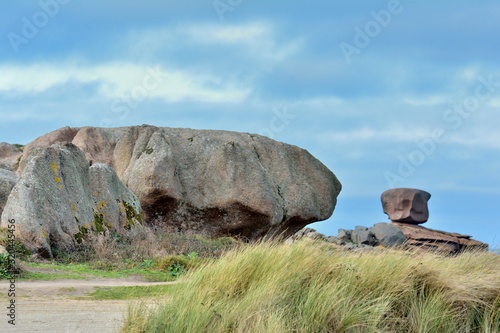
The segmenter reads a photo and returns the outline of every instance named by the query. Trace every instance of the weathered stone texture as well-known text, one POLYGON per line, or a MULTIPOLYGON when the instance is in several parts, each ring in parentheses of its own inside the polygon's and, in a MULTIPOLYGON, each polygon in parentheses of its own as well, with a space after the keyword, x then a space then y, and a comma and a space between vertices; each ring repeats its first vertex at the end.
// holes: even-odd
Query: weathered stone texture
POLYGON ((0 222, 4 228, 10 219, 16 219, 16 235, 34 251, 50 258, 56 248, 70 249, 89 232, 105 232, 126 227, 135 221, 132 212, 139 217, 141 210, 137 197, 122 184, 112 169, 102 164, 90 165, 79 148, 71 144, 62 145, 54 144, 47 147, 33 147, 27 156, 23 171, 19 180, 12 190, 4 209, 0 222))

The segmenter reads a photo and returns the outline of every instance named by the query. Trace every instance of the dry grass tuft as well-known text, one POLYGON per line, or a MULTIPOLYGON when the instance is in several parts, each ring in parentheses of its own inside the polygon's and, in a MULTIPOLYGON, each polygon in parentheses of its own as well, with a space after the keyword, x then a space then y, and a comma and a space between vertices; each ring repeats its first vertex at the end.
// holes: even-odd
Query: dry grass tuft
POLYGON ((231 251, 219 258, 211 260, 186 276, 174 295, 169 295, 166 303, 148 310, 140 305, 131 307, 123 332, 318 332, 500 332, 500 256, 490 253, 465 253, 456 257, 443 257, 436 254, 420 254, 386 249, 359 254, 327 249, 323 245, 307 243, 288 245, 269 243, 260 243, 231 251))

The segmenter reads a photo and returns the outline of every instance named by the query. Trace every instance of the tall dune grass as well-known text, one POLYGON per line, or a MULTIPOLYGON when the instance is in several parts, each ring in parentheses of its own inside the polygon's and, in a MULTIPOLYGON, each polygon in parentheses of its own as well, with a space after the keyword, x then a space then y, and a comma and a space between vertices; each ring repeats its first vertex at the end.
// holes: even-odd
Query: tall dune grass
POLYGON ((235 250, 189 274, 167 301, 148 310, 144 304, 136 304, 130 307, 123 332, 239 332, 243 333, 254 332, 419 332, 500 332, 500 256, 490 253, 465 253, 456 257, 443 257, 436 254, 413 253, 386 249, 364 253, 355 253, 332 249, 320 244, 302 243, 291 245, 262 243, 235 250))

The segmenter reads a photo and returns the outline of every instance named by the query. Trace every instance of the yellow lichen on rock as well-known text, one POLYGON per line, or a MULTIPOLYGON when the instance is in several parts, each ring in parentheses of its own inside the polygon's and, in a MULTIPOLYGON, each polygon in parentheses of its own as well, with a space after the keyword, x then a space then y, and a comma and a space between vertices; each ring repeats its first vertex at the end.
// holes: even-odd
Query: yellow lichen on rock
POLYGON ((60 189, 64 188, 63 187, 60 183, 62 179, 61 178, 59 175, 59 168, 56 162, 51 162, 50 167, 53 172, 55 177, 54 176, 54 181, 58 184, 58 188, 60 189))
POLYGON ((59 172, 58 171, 58 166, 56 162, 51 162, 51 165, 50 166, 55 176, 58 176, 59 172))
POLYGON ((97 208, 97 209, 99 212, 103 210, 102 209, 106 206, 106 202, 103 200, 99 202, 98 201, 97 208))

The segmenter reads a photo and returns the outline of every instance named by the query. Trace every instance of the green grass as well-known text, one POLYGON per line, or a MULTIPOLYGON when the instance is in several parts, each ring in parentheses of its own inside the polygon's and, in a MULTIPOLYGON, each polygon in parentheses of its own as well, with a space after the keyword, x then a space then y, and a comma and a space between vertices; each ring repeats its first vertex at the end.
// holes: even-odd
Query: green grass
POLYGON ((131 268, 126 268, 122 267, 116 269, 112 268, 104 269, 94 263, 68 264, 57 263, 53 262, 47 264, 35 263, 25 263, 26 268, 20 277, 21 279, 38 280, 78 279, 95 278, 127 278, 125 277, 140 275, 151 281, 171 281, 173 280, 166 271, 150 270, 139 266, 131 268))
POLYGON ((152 298, 161 297, 172 294, 177 286, 178 285, 157 285, 153 286, 144 286, 110 287, 99 287, 88 296, 96 300, 127 300, 143 298, 152 298))
POLYGON ((122 332, 255 332, 302 332, 413 332, 417 333, 436 332, 500 332, 500 256, 490 253, 465 253, 456 257, 443 257, 436 254, 413 253, 383 249, 361 254, 336 250, 325 245, 305 243, 282 245, 262 243, 231 251, 219 259, 206 262, 199 268, 187 274, 174 293, 158 307, 148 307, 140 304, 130 307, 122 332))

